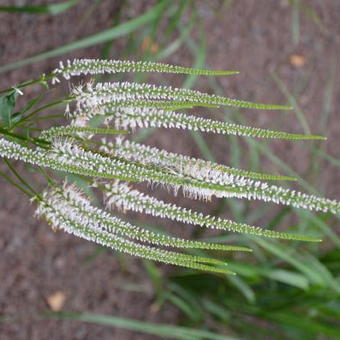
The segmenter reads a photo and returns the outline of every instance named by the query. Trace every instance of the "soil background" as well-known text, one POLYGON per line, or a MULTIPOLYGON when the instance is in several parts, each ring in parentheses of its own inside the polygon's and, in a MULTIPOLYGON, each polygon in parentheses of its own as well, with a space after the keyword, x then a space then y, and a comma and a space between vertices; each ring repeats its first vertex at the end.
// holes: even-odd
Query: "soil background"
MULTIPOLYGON (((20 319, 0 324, 0 339, 154 339, 150 336, 108 327, 70 321, 38 320, 32 316, 51 310, 47 301, 55 292, 62 292, 66 298, 63 308, 69 311, 85 311, 154 322, 174 324, 182 317, 172 306, 165 305, 159 310, 155 307, 152 286, 140 261, 125 256, 122 262, 108 250, 88 261, 96 252, 96 245, 59 232, 54 233, 45 222, 33 218, 34 205, 0 178, 0 252, 0 315, 17 315, 20 319), (134 292, 122 288, 134 284, 143 288, 143 292, 134 292)), ((314 134, 326 134, 328 138, 326 151, 336 158, 340 158, 340 112, 339 58, 340 52, 340 2, 332 0, 311 0, 306 2, 318 15, 321 23, 316 23, 310 16, 301 12, 299 43, 292 43, 292 9, 287 1, 269 0, 230 1, 231 6, 226 6, 220 1, 197 1, 201 21, 206 33, 207 67, 215 69, 236 69, 241 71, 240 76, 219 78, 219 82, 227 96, 262 102, 275 103, 286 103, 285 99, 270 75, 274 70, 291 91, 299 94, 298 101, 314 134), (329 108, 330 114, 326 131, 320 131, 320 121, 325 105, 325 90, 332 74, 335 81, 329 108)), ((58 16, 0 13, 0 65, 4 65, 68 43, 110 27, 120 5, 120 1, 102 0, 91 15, 84 21, 84 14, 91 4, 91 0, 84 0, 72 9, 58 16)), ((244 110, 244 114, 248 122, 257 127, 279 128, 286 131, 303 132, 294 113, 244 110)), ((305 143, 272 142, 272 150, 302 176, 307 172, 310 150, 305 143)), ((146 142, 150 144, 194 156, 201 156, 188 134, 165 130, 154 134, 146 142)), ((56 67, 58 57, 2 74, 0 81, 1 89, 50 71, 56 67)), ((308 179, 329 197, 340 199, 340 178, 337 168, 325 162, 317 178, 308 179)), ((211 145, 217 160, 228 165, 229 146, 224 138, 216 136, 207 136, 207 142, 211 145)), ((131 18, 145 12, 155 1, 130 1, 130 6, 124 10, 124 19, 131 18)), ((165 61, 191 67, 194 58, 181 49, 165 61)), ((98 57, 98 47, 92 47, 62 57, 98 57)), ((55 1, 0 1, 1 5, 20 5, 50 3, 55 1)), ((118 39, 113 48, 113 56, 127 42, 123 39, 118 39)), ((211 91, 205 81, 200 79, 195 88, 211 91)), ((276 168, 265 160, 262 167, 267 173, 276 168)), ((179 198, 190 208, 190 201, 179 198)), ((7 171, 4 165, 0 163, 0 170, 7 171)), ((198 207, 205 210, 204 205, 199 203, 198 207)), ((164 276, 170 269, 164 267, 164 276)), ((168 77, 176 83, 176 77, 168 77)))

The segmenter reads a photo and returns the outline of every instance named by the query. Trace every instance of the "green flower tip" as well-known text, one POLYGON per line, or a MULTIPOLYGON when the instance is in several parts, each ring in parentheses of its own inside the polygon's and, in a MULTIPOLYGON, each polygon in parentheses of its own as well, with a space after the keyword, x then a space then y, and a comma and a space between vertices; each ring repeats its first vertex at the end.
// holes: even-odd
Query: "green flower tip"
POLYGON ((294 177, 285 176, 281 176, 282 180, 291 181, 298 181, 298 179, 294 177))
POLYGON ((230 275, 234 275, 232 276, 238 275, 234 272, 229 270, 222 270, 219 272, 225 274, 230 275))
POLYGON ((301 140, 299 141, 308 140, 327 140, 327 138, 323 136, 316 135, 300 134, 286 134, 281 137, 282 139, 293 140, 301 140))
POLYGON ((271 109, 278 110, 293 110, 293 107, 288 105, 273 105, 272 104, 271 109))
POLYGON ((215 273, 225 274, 230 275, 236 275, 236 273, 228 269, 227 270, 225 265, 216 265, 212 267, 211 266, 211 271, 215 273))
POLYGON ((318 242, 322 242, 323 240, 319 238, 314 237, 304 236, 300 235, 292 234, 294 236, 291 240, 301 241, 308 242, 313 242, 317 243, 318 242))
POLYGON ((251 252, 253 252, 253 249, 245 247, 239 247, 238 251, 251 252))
POLYGON ((236 75, 240 73, 240 71, 232 71, 222 70, 218 70, 217 72, 216 70, 216 75, 236 75))
POLYGON ((304 135, 304 139, 309 140, 327 140, 327 137, 316 135, 304 135))
POLYGON ((269 180, 276 181, 297 181, 299 180, 295 177, 288 176, 282 175, 271 175, 271 177, 270 178, 266 178, 267 181, 271 181, 269 180))
POLYGON ((309 241, 312 242, 321 242, 324 241, 320 238, 310 238, 309 241))

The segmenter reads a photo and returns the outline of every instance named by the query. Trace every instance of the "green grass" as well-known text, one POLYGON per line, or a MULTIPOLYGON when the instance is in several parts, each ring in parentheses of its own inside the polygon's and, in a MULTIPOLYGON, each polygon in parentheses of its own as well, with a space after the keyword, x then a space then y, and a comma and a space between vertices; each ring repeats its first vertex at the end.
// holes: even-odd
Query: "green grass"
POLYGON ((126 329, 141 333, 153 335, 170 339, 197 340, 201 339, 212 340, 235 340, 236 338, 217 334, 209 331, 190 328, 165 324, 160 324, 116 317, 112 316, 89 313, 69 313, 65 312, 63 313, 56 313, 48 315, 48 317, 63 320, 73 320, 81 322, 93 323, 108 326, 126 329))

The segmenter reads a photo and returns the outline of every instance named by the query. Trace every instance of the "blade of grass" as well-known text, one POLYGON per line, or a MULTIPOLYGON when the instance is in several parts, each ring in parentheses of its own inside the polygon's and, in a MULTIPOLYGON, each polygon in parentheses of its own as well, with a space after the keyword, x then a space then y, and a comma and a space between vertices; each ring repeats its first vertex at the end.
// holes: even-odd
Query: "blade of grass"
POLYGON ((45 5, 39 5, 33 6, 35 5, 17 6, 0 6, 0 11, 4 11, 14 13, 19 13, 42 14, 46 14, 57 15, 62 13, 66 11, 70 8, 77 4, 79 0, 70 0, 65 2, 45 5))
POLYGON ((330 324, 321 322, 311 317, 301 317, 301 315, 294 315, 291 313, 278 312, 274 313, 266 313, 266 316, 268 319, 277 321, 281 325, 286 325, 295 327, 299 329, 305 330, 309 334, 315 334, 319 339, 321 334, 322 334, 334 337, 333 339, 340 338, 340 333, 339 328, 333 327, 332 328, 330 324))
MULTIPOLYGON (((257 238, 253 238, 259 245, 268 251, 285 261, 289 263, 297 269, 307 277, 311 283, 318 285, 322 287, 329 287, 329 284, 327 282, 329 279, 326 280, 324 272, 317 269, 311 262, 312 255, 308 255, 308 259, 304 256, 298 255, 296 251, 293 251, 287 247, 283 247, 276 242, 269 242, 265 240, 257 238)), ((327 274, 331 275, 330 273, 327 274)), ((325 268, 322 269, 325 270, 325 268)))
POLYGON ((193 1, 189 0, 182 0, 179 5, 174 15, 172 16, 170 21, 165 31, 164 35, 164 39, 166 39, 170 38, 170 37, 176 29, 180 22, 180 20, 184 14, 186 10, 191 3, 193 1))
POLYGON ((197 340, 201 339, 214 340, 236 340, 234 338, 223 335, 219 335, 206 330, 194 329, 185 327, 168 325, 139 321, 131 319, 117 317, 104 315, 87 313, 74 313, 60 312, 58 313, 53 313, 45 314, 46 317, 51 318, 69 320, 75 320, 79 321, 99 324, 131 330, 138 332, 174 339, 197 340))
POLYGON ((288 101, 289 105, 293 107, 295 114, 301 125, 305 134, 310 134, 311 132, 310 128, 304 114, 303 113, 295 98, 284 83, 275 72, 272 72, 271 75, 272 78, 282 93, 286 98, 288 101))
POLYGON ((11 70, 43 60, 53 57, 61 55, 79 49, 84 48, 102 43, 128 34, 136 30, 142 26, 151 22, 156 18, 160 10, 165 6, 166 2, 162 2, 152 8, 146 13, 136 18, 132 19, 117 26, 103 31, 77 41, 49 51, 28 58, 17 62, 5 65, 0 68, 0 73, 11 70))
POLYGON ((294 46, 298 45, 298 44, 300 40, 300 0, 290 0, 289 2, 292 7, 292 11, 291 20, 292 20, 291 25, 292 41, 294 46))
POLYGON ((32 197, 32 194, 25 189, 13 180, 5 173, 1 171, 0 172, 0 176, 2 177, 9 183, 21 191, 26 195, 29 197, 32 197))

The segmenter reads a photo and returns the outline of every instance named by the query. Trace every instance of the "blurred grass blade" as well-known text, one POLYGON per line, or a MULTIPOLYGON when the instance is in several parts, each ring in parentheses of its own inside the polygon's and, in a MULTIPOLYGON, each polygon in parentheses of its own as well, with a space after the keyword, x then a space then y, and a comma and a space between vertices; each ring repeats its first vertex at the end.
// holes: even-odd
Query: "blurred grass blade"
POLYGON ((232 340, 236 339, 227 336, 215 334, 209 331, 177 326, 168 325, 152 323, 117 317, 96 314, 84 313, 64 313, 52 313, 46 315, 53 318, 71 320, 75 320, 99 324, 121 328, 127 329, 139 332, 158 336, 169 339, 201 340, 232 340))
POLYGON ((180 26, 180 21, 191 2, 191 0, 182 0, 179 5, 176 11, 173 16, 172 16, 170 21, 164 34, 164 38, 166 39, 170 37, 176 29, 176 27, 180 26))
POLYGON ((289 285, 297 287, 306 290, 309 286, 309 282, 306 277, 300 274, 295 272, 282 269, 277 269, 270 272, 269 272, 267 276, 271 279, 285 283, 289 285))
POLYGON ((134 31, 140 27, 150 22, 158 16, 160 11, 167 3, 165 0, 149 10, 148 12, 136 18, 130 20, 112 28, 100 32, 72 43, 57 48, 28 58, 23 60, 0 67, 0 73, 12 70, 30 64, 53 57, 61 55, 79 49, 95 45, 126 35, 134 31))
POLYGON ((290 313, 280 312, 274 312, 276 313, 266 314, 268 318, 275 321, 281 325, 286 325, 298 328, 299 329, 304 330, 309 334, 313 334, 318 337, 308 337, 308 339, 320 339, 325 338, 319 335, 322 334, 333 337, 328 339, 340 339, 340 332, 339 327, 332 326, 331 324, 317 320, 317 319, 310 316, 300 315, 296 316, 290 313))
POLYGON ((166 58, 178 50, 183 44, 188 39, 190 39, 190 35, 196 23, 196 17, 195 12, 193 12, 190 17, 189 22, 185 27, 185 29, 181 29, 179 37, 166 46, 163 50, 159 51, 155 56, 155 58, 160 59, 166 58))
POLYGON ((271 73, 272 78, 278 87, 281 92, 286 98, 288 102, 293 108, 297 118, 299 121, 302 127, 305 134, 310 134, 311 130, 307 121, 304 114, 298 104, 296 99, 288 89, 286 85, 284 83, 275 72, 271 73))
POLYGON ((41 5, 33 6, 35 5, 19 6, 0 6, 0 11, 4 11, 14 13, 20 13, 43 14, 50 14, 55 15, 60 14, 64 12, 78 3, 79 0, 71 0, 61 3, 51 4, 45 5, 41 5))
POLYGON ((301 3, 300 5, 300 0, 290 0, 289 2, 292 7, 292 20, 291 24, 292 28, 291 27, 292 35, 292 41, 295 47, 296 46, 297 46, 300 40, 300 9, 301 3))
POLYGON ((262 247, 273 254, 285 261, 289 263, 294 267, 304 274, 306 278, 307 278, 313 283, 317 285, 322 287, 326 287, 327 283, 323 272, 322 274, 312 266, 310 259, 308 261, 304 258, 300 258, 297 253, 297 252, 292 249, 285 248, 278 244, 274 242, 270 242, 257 238, 256 237, 256 242, 262 247))
POLYGON ((231 276, 227 278, 233 286, 239 290, 249 303, 253 304, 256 300, 256 296, 255 292, 249 284, 239 276, 235 276, 231 277, 231 276))
POLYGON ((157 295, 161 295, 163 292, 162 293, 163 282, 163 278, 162 274, 160 270, 154 262, 149 260, 143 260, 143 262, 144 266, 153 285, 154 290, 157 295))

